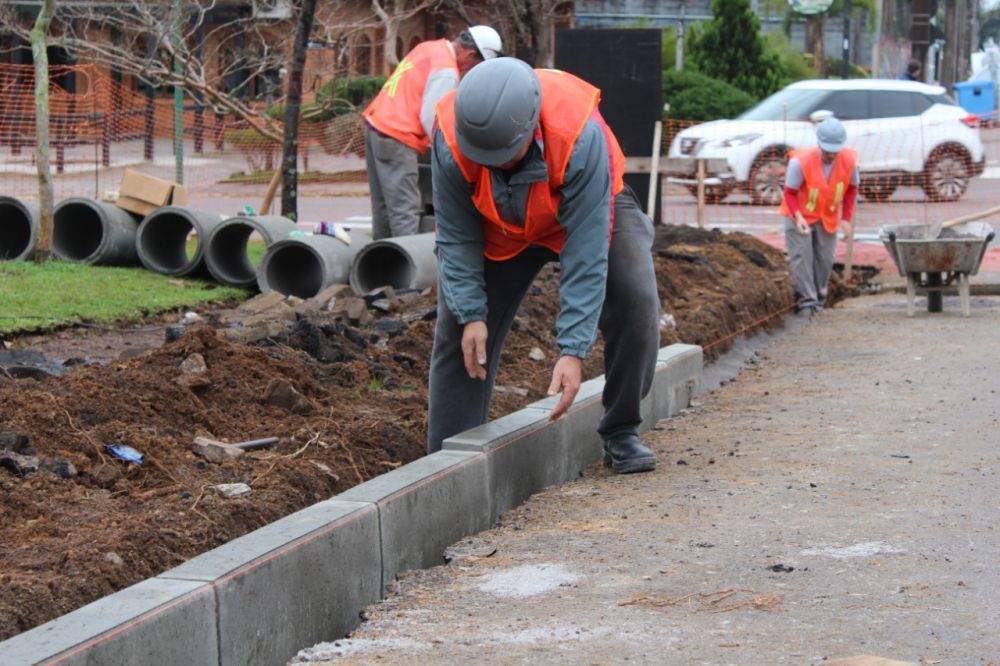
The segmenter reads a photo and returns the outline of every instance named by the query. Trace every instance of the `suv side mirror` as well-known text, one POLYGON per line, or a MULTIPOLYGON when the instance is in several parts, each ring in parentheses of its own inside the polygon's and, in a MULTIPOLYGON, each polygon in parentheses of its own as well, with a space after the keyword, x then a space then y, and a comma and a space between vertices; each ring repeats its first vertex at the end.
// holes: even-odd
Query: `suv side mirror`
POLYGON ((818 124, 822 122, 828 118, 834 116, 833 112, 829 110, 821 109, 822 110, 817 110, 810 114, 809 118, 814 124, 818 124))

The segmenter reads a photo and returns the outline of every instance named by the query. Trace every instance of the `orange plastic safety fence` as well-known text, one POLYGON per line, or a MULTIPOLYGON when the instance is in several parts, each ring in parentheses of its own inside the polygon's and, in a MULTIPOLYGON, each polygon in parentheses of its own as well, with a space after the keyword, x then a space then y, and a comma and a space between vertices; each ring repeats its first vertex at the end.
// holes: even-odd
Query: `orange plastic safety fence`
MULTIPOLYGON (((996 204, 996 180, 1000 175, 1000 128, 974 116, 948 117, 927 113, 908 117, 845 121, 849 145, 858 150, 861 185, 855 220, 858 231, 873 231, 883 224, 926 223, 966 214, 996 204)), ((722 121, 703 123, 669 120, 664 125, 661 162, 663 172, 661 223, 707 226, 759 233, 781 233, 784 222, 778 207, 790 150, 815 144, 815 126, 807 119, 762 122, 722 121), (697 179, 690 164, 700 157, 705 159, 704 206, 699 214, 697 179)), ((177 179, 178 162, 174 149, 174 102, 171 94, 151 96, 118 83, 104 70, 94 66, 52 67, 49 156, 57 201, 72 196, 102 198, 117 190, 126 166, 172 181, 177 179)), ((237 208, 258 204, 280 160, 280 145, 231 115, 221 116, 186 99, 183 116, 183 146, 181 176, 193 206, 237 208)), ((330 219, 367 210, 357 200, 367 194, 362 127, 358 113, 319 122, 302 122, 299 143, 299 196, 311 201, 311 217, 330 219), (351 206, 337 205, 352 196, 351 206)), ((35 143, 34 74, 29 66, 0 65, 0 194, 37 200, 37 149, 35 143)))

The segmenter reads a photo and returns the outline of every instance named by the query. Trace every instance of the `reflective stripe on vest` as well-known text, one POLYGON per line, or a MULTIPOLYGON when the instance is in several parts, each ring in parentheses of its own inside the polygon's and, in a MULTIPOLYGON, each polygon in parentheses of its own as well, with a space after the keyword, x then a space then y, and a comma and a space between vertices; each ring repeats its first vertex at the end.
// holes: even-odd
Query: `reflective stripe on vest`
POLYGON ((363 112, 366 121, 378 131, 420 152, 424 152, 429 148, 430 142, 420 121, 420 113, 423 102, 423 94, 428 79, 432 71, 451 68, 455 70, 456 79, 458 75, 457 63, 447 38, 418 44, 411 50, 395 69, 375 98, 363 112))
POLYGON ((558 220, 561 193, 558 189, 565 183, 565 174, 574 146, 588 120, 596 120, 603 130, 609 156, 611 211, 614 207, 613 197, 622 190, 625 159, 616 138, 599 113, 600 91, 577 77, 557 70, 535 69, 541 85, 542 97, 540 125, 549 180, 530 184, 524 227, 502 220, 493 197, 491 171, 467 158, 459 149, 455 135, 454 92, 444 98, 437 104, 437 123, 464 177, 473 187, 473 202, 483 217, 484 255, 493 260, 504 260, 513 257, 531 245, 539 245, 560 253, 564 242, 564 231, 558 220))

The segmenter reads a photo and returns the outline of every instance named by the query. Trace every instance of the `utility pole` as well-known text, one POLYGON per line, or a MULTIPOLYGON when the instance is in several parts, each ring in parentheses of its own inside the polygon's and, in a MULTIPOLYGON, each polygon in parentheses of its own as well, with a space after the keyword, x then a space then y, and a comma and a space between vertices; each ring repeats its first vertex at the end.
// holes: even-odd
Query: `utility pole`
POLYGON ((685 29, 686 3, 681 3, 681 17, 677 27, 675 57, 675 70, 682 71, 684 67, 684 51, 685 29))
POLYGON ((842 62, 842 79, 846 79, 850 78, 850 36, 851 0, 844 0, 843 21, 843 39, 842 62))

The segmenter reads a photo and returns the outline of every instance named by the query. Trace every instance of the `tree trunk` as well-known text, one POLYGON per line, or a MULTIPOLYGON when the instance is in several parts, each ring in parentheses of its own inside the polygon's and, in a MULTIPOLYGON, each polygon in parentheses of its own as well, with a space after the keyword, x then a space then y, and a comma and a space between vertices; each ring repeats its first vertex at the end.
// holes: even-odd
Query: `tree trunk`
POLYGON ((53 216, 53 194, 49 155, 50 134, 49 117, 49 82, 47 48, 47 36, 54 12, 54 0, 44 0, 31 33, 31 43, 35 74, 35 92, 37 167, 40 208, 39 231, 35 252, 35 262, 42 263, 51 258, 52 248, 53 216))
POLYGON ((283 177, 281 207, 281 214, 297 222, 297 170, 299 125, 302 91, 302 82, 307 49, 314 18, 317 0, 304 0, 301 6, 291 61, 288 71, 288 85, 285 109, 282 165, 283 177))
POLYGON ((806 51, 813 55, 813 64, 819 78, 824 77, 825 63, 824 24, 825 14, 819 13, 807 17, 805 25, 805 40, 806 51))

